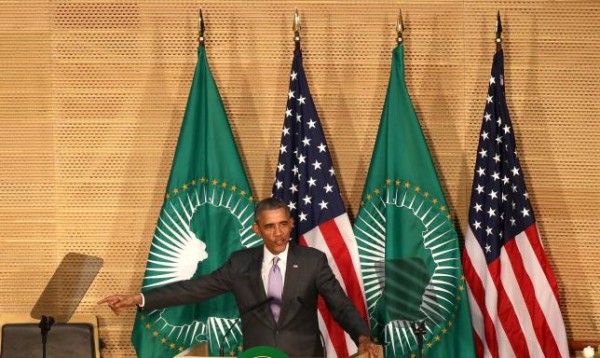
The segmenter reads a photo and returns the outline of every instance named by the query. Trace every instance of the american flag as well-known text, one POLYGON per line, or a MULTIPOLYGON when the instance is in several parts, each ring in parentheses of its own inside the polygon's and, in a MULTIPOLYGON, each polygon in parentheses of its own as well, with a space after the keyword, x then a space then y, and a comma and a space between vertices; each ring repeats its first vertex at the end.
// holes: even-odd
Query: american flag
POLYGON ((500 49, 494 57, 482 126, 480 133, 469 212, 469 222, 463 255, 463 265, 467 283, 478 356, 495 357, 568 357, 569 353, 564 325, 559 305, 557 282, 544 251, 516 150, 515 139, 505 99, 503 53, 500 49))
MULTIPOLYGON (((281 139, 280 153, 272 195, 285 201, 290 209, 295 222, 295 230, 291 237, 302 245, 314 247, 324 252, 336 277, 361 314, 366 319, 366 307, 360 270, 357 245, 347 213, 341 197, 327 142, 314 104, 310 94, 302 63, 302 54, 300 49, 296 49, 290 76, 288 98, 281 139)), ((352 340, 332 318, 325 305, 323 300, 319 298, 319 319, 321 331, 324 337, 328 356, 347 357, 356 352, 356 346, 352 340)))

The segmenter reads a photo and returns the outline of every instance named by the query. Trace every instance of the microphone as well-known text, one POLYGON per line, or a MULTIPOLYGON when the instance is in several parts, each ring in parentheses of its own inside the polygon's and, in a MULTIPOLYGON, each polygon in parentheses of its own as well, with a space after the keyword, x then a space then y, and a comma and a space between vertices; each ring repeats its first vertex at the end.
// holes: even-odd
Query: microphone
POLYGON ((224 357, 224 345, 227 337, 232 330, 238 323, 241 320, 242 316, 246 314, 256 310, 270 303, 273 299, 273 297, 269 297, 266 299, 258 302, 252 305, 241 311, 239 316, 234 322, 228 329, 223 336, 220 343, 220 347, 219 356, 224 357))
MULTIPOLYGON (((323 357, 327 357, 327 350, 326 343, 324 337, 320 329, 318 330, 320 339, 322 344, 323 352, 323 357)), ((299 296, 297 296, 296 299, 304 309, 310 312, 314 312, 314 310, 309 309, 309 306, 305 304, 304 300, 299 296)))

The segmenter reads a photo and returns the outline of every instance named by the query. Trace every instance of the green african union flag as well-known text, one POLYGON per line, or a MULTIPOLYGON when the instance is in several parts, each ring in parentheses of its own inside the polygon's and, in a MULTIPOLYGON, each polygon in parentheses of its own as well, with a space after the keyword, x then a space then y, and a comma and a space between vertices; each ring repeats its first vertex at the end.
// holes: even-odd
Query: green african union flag
MULTIPOLYGON (((172 282, 193 278, 210 273, 223 264, 233 251, 260 244, 261 240, 251 231, 254 205, 245 173, 233 137, 221 98, 207 62, 205 47, 198 48, 198 59, 174 157, 164 202, 159 216, 151 245, 142 287, 142 291, 162 286, 172 282)), ((200 303, 163 309, 137 314, 131 339, 139 357, 171 357, 201 342, 208 342, 210 355, 218 355, 221 338, 238 316, 238 310, 232 294, 228 293, 200 303)), ((225 352, 241 350, 241 327, 233 328, 225 343, 225 352)))
POLYGON ((416 327, 424 323, 424 356, 439 357, 475 357, 469 309, 461 263, 458 239, 426 142, 407 90, 404 71, 404 47, 400 45, 394 50, 389 86, 359 212, 355 221, 354 230, 358 245, 372 334, 384 347, 387 357, 417 357, 416 327))

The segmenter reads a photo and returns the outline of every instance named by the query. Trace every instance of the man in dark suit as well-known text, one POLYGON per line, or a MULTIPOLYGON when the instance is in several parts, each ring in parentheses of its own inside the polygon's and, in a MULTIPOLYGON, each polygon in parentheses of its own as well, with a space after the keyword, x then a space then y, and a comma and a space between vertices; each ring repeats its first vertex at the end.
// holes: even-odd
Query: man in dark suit
POLYGON ((334 275, 324 254, 316 249, 289 243, 290 234, 293 227, 293 220, 285 203, 275 197, 261 200, 256 207, 253 229, 263 240, 264 246, 234 252, 225 264, 210 274, 195 279, 177 282, 141 294, 108 296, 98 303, 107 303, 116 314, 123 308, 138 305, 145 311, 164 307, 198 302, 231 291, 235 297, 241 316, 244 347, 265 346, 275 347, 292 356, 314 357, 324 355, 320 340, 317 313, 317 297, 321 294, 335 320, 348 332, 361 351, 369 351, 371 357, 377 357, 377 346, 371 341, 369 329, 352 302, 346 295, 334 275))

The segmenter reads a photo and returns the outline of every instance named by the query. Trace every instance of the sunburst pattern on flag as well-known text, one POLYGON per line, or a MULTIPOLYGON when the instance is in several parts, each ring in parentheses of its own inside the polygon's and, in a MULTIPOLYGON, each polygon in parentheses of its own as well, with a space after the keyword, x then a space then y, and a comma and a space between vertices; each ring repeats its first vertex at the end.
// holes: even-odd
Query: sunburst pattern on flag
POLYGON ((372 194, 362 208, 364 214, 357 218, 354 228, 358 243, 368 308, 369 312, 377 311, 377 306, 384 299, 386 305, 394 307, 389 314, 393 317, 383 328, 387 341, 391 344, 393 351, 404 355, 412 351, 416 346, 416 335, 410 323, 424 321, 427 333, 425 339, 431 339, 427 336, 435 335, 439 328, 453 313, 456 301, 454 292, 460 284, 460 258, 455 237, 452 221, 448 218, 446 208, 435 203, 423 193, 421 188, 396 180, 393 184, 390 179, 390 184, 372 194), (398 239, 388 234, 386 222, 389 216, 392 220, 396 210, 406 211, 404 218, 412 217, 410 225, 419 225, 421 234, 419 239, 426 250, 420 252, 421 256, 408 259, 385 262, 386 240, 398 239), (386 275, 393 275, 400 280, 386 280, 386 275), (390 282, 395 283, 399 287, 390 287, 390 282), (388 290, 388 295, 383 291, 388 290))
POLYGON ((148 263, 154 264, 147 268, 148 273, 145 279, 143 289, 164 285, 169 283, 192 278, 196 271, 198 263, 206 259, 208 255, 205 242, 195 234, 191 226, 192 219, 197 210, 205 205, 209 205, 225 209, 238 220, 239 224, 242 228, 239 230, 240 242, 245 248, 259 245, 261 241, 250 228, 253 221, 253 204, 230 190, 224 190, 219 186, 199 184, 196 188, 182 193, 172 200, 166 203, 159 218, 159 223, 151 247, 148 263))
MULTIPOLYGON (((202 178, 192 181, 193 185, 185 185, 173 195, 169 195, 161 212, 151 246, 143 289, 159 287, 172 282, 190 279, 198 275, 198 268, 204 260, 208 259, 211 253, 198 229, 202 224, 197 217, 211 217, 200 213, 205 209, 224 211, 234 225, 229 225, 233 228, 238 227, 236 236, 241 247, 251 247, 259 245, 263 242, 252 230, 254 203, 243 194, 237 193, 237 187, 202 178)), ((162 337, 165 343, 177 342, 182 346, 192 346, 207 340, 212 346, 220 347, 222 343, 227 351, 235 351, 242 346, 241 326, 237 318, 223 317, 209 313, 206 319, 191 319, 183 320, 171 316, 166 308, 144 314, 144 319, 153 331, 153 335, 162 337), (232 326, 236 325, 224 341, 220 340, 232 326)))

